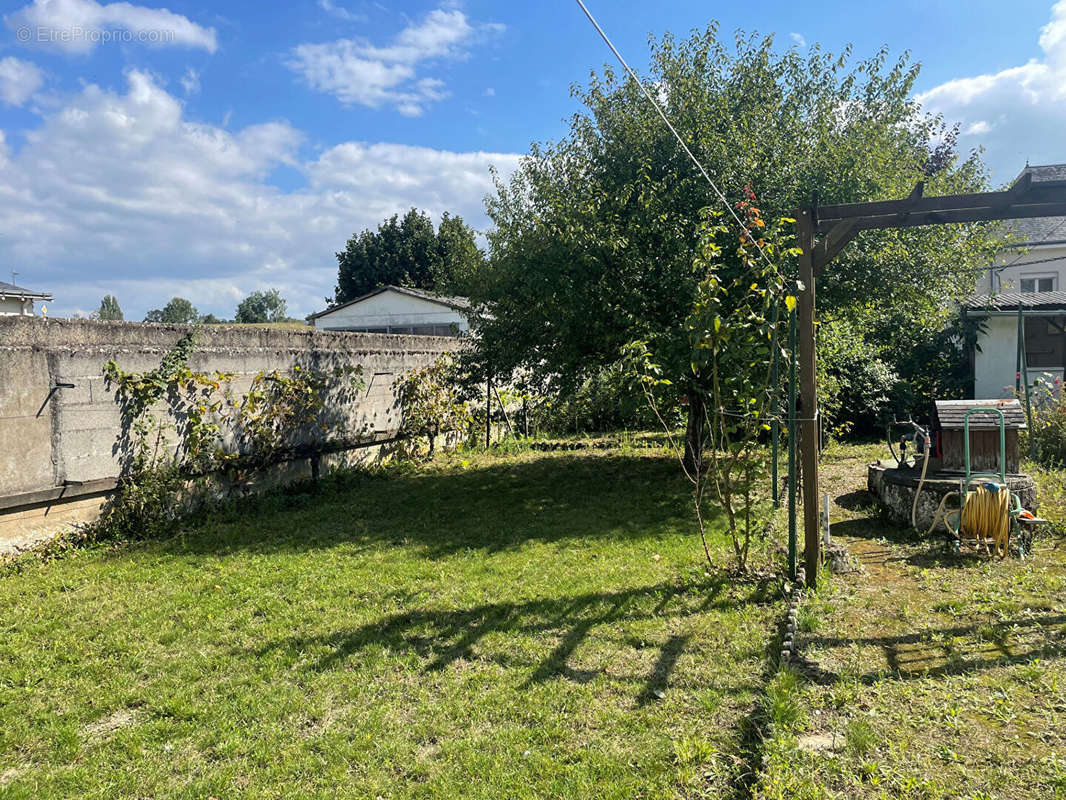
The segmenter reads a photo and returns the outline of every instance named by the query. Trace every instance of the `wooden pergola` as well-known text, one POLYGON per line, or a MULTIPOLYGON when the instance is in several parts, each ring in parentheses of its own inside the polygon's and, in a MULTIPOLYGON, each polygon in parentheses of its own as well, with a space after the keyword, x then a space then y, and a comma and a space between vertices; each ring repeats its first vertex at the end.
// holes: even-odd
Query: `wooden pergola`
POLYGON ((1033 182, 1031 172, 1025 172, 1006 191, 927 197, 923 196, 924 184, 920 182, 906 199, 823 206, 812 205, 795 212, 797 240, 802 252, 799 262, 798 320, 801 416, 799 429, 801 453, 805 573, 808 587, 816 586, 820 561, 819 508, 818 420, 815 317, 817 276, 861 231, 883 229, 1066 215, 1066 180, 1033 182))

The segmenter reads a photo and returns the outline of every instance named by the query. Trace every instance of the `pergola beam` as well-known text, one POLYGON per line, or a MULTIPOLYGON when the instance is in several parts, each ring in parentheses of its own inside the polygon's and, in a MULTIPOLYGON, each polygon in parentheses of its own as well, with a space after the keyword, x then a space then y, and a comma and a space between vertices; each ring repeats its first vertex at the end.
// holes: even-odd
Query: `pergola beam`
POLYGON ((914 198, 913 194, 906 199, 818 206, 818 223, 832 222, 854 217, 888 216, 907 212, 920 214, 925 212, 970 209, 1002 209, 1011 205, 1033 205, 1052 202, 1061 197, 1066 180, 1033 182, 1028 173, 1004 191, 914 198))

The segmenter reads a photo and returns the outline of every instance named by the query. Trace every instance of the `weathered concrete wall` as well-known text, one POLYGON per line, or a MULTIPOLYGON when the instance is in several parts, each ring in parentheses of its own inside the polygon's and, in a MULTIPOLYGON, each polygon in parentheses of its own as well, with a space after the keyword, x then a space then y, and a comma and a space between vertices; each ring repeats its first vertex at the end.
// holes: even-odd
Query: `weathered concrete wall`
MULTIPOLYGON (((77 487, 119 476, 120 408, 102 373, 105 364, 113 358, 123 370, 142 372, 158 367, 161 358, 190 330, 190 326, 0 317, 0 540, 17 512, 25 522, 28 508, 17 501, 24 494, 36 513, 79 497, 77 487), (64 487, 65 497, 55 498, 47 490, 64 487), (71 388, 52 388, 60 384, 74 384, 71 388)), ((237 395, 246 391, 255 375, 262 371, 289 371, 296 365, 328 370, 341 365, 361 366, 365 385, 353 402, 334 410, 340 421, 338 432, 343 438, 383 437, 395 432, 400 422, 393 381, 408 370, 428 364, 441 355, 465 345, 455 338, 348 333, 236 326, 202 326, 189 365, 194 371, 235 373, 232 388, 237 395)), ((19 535, 28 533, 22 523, 19 535)))

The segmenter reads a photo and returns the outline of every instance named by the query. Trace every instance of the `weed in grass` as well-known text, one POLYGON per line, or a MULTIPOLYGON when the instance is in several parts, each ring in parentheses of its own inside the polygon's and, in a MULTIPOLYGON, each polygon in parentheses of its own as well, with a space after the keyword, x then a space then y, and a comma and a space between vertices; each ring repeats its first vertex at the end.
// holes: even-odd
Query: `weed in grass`
POLYGON ((800 702, 799 691, 801 679, 798 672, 789 667, 782 667, 773 677, 767 687, 763 701, 766 718, 773 727, 782 731, 794 731, 805 719, 805 714, 800 702))
POLYGON ((866 719, 857 718, 849 721, 845 729, 845 745, 848 752, 855 757, 864 757, 874 749, 876 742, 876 738, 873 728, 866 719))

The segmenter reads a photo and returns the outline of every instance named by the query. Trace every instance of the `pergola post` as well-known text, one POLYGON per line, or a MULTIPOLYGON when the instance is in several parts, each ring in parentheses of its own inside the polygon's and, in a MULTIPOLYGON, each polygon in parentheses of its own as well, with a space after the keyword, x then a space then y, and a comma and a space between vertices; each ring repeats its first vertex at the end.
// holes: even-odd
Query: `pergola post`
POLYGON ((801 209, 797 216, 796 227, 798 244, 802 251, 799 257, 799 287, 797 308, 798 314, 800 397, 803 422, 799 427, 801 448, 805 576, 807 585, 812 588, 816 586, 820 563, 819 544, 818 494, 819 488, 818 463, 818 408, 816 374, 816 358, 815 307, 816 288, 814 252, 816 222, 813 209, 801 209))
MULTIPOLYGON (((818 456, 818 412, 816 375, 815 278, 861 231, 1052 216, 1066 216, 1066 180, 1034 181, 1031 172, 1024 172, 1007 191, 924 197, 924 183, 918 183, 908 197, 903 199, 811 207, 795 212, 797 243, 800 248, 798 300, 800 383, 803 421, 800 430, 806 580, 809 587, 815 587, 820 563, 818 456), (819 233, 824 237, 815 245, 819 233)), ((1024 356, 1020 363, 1024 379, 1025 361, 1024 356)))

